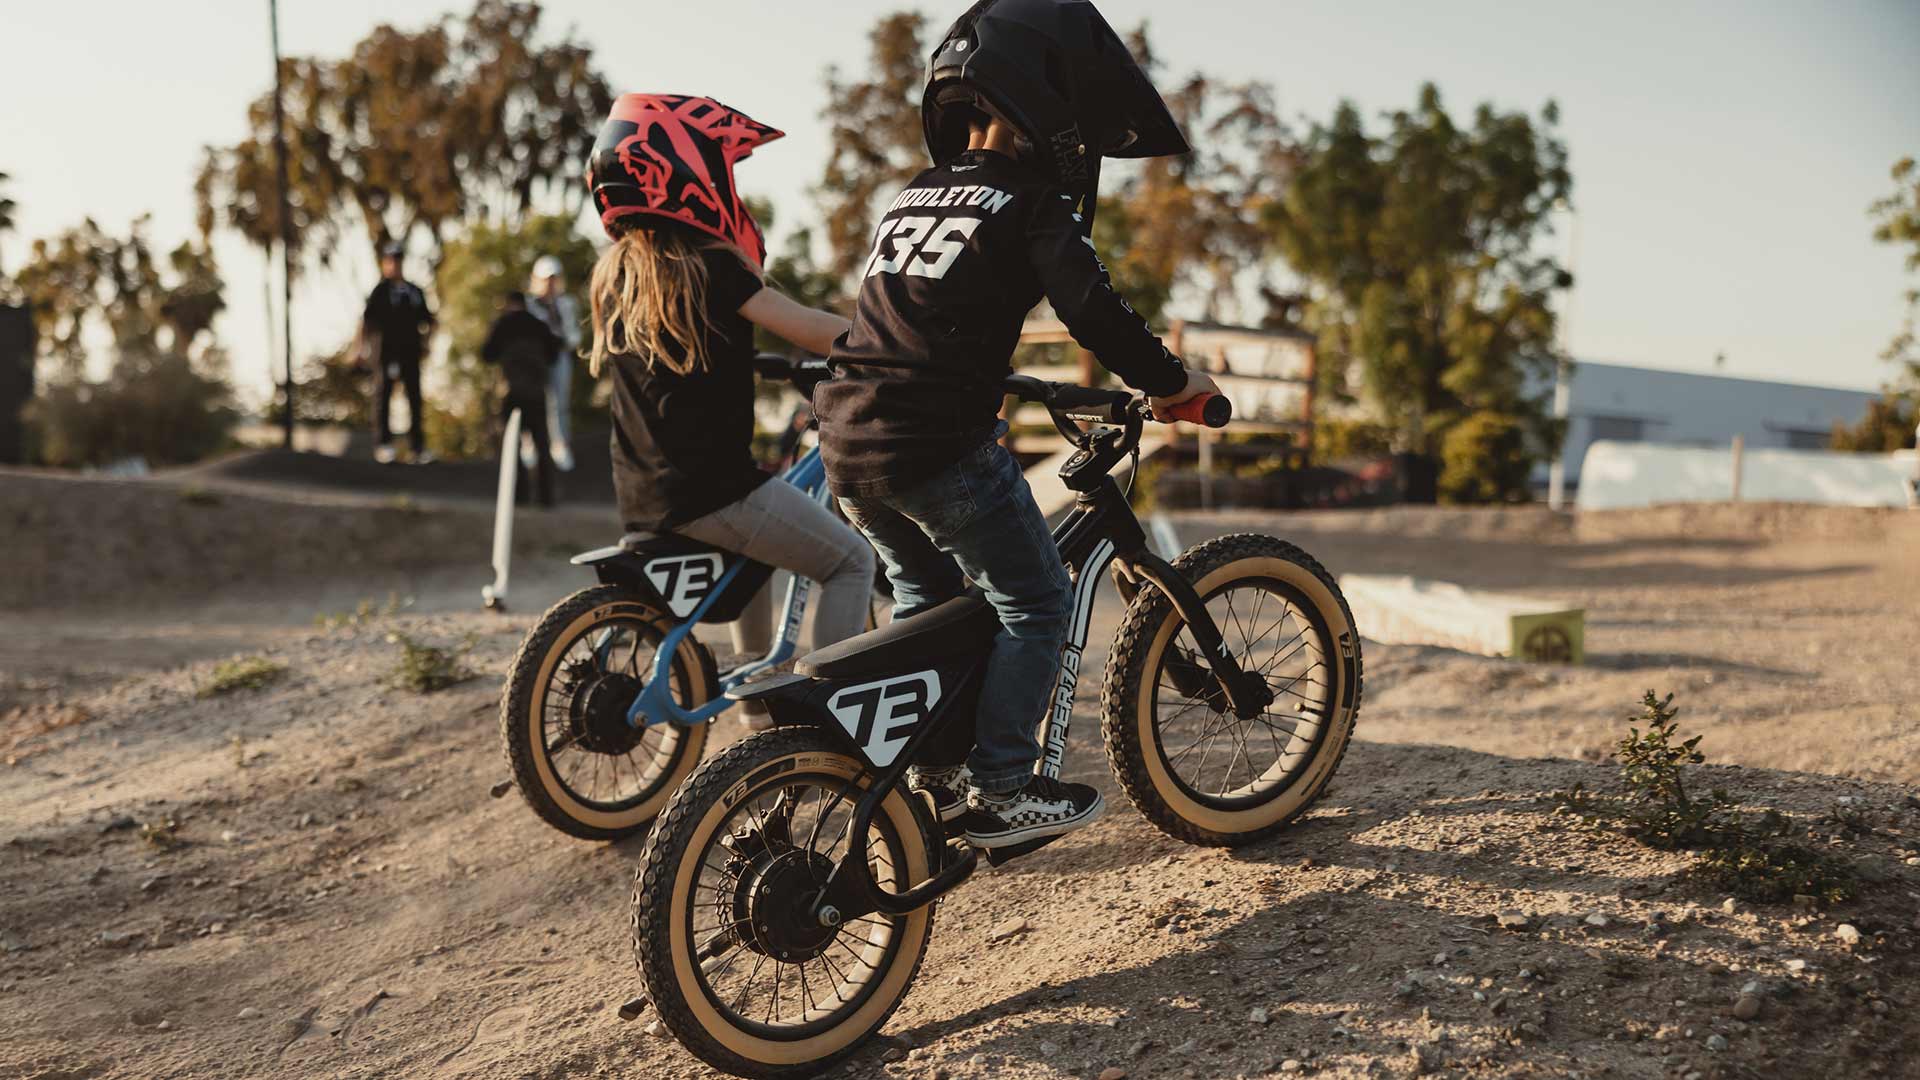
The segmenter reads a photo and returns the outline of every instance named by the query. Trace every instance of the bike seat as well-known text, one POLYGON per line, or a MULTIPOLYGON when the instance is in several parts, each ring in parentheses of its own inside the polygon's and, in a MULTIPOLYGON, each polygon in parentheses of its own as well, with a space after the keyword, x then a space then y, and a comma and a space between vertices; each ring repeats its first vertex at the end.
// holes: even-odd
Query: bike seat
POLYGON ((624 534, 615 546, 630 552, 635 551, 670 534, 648 531, 637 531, 624 534))
POLYGON ((986 649, 999 629, 999 621, 992 607, 976 593, 967 593, 922 613, 810 653, 795 664, 795 673, 816 679, 839 679, 898 674, 929 665, 934 659, 947 659, 955 653, 986 649))

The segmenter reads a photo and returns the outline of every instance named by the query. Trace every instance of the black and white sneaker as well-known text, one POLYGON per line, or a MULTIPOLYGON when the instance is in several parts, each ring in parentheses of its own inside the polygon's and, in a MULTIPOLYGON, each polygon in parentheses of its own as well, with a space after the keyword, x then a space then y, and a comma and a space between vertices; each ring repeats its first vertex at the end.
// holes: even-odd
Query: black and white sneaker
POLYGON ((987 794, 974 789, 969 791, 965 840, 971 845, 988 849, 1013 846, 1036 840, 1054 837, 1084 826, 1099 817, 1105 806, 1101 795, 1091 786, 1063 782, 1037 774, 1022 789, 1002 795, 987 794))
POLYGON ((968 810, 967 796, 970 774, 968 768, 964 765, 935 768, 910 767, 906 781, 908 788, 916 792, 924 792, 931 800, 938 821, 945 823, 956 819, 968 810))

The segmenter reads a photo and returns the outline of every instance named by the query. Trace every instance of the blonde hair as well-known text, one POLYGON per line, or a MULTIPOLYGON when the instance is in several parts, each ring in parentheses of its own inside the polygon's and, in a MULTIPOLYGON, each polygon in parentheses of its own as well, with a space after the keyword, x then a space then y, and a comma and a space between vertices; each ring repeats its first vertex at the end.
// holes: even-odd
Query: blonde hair
POLYGON ((706 344, 712 321, 706 309, 708 274, 698 245, 677 229, 640 227, 625 232, 597 261, 590 282, 592 340, 587 356, 591 372, 598 377, 608 356, 622 353, 640 356, 650 365, 658 363, 681 375, 708 367, 706 344))

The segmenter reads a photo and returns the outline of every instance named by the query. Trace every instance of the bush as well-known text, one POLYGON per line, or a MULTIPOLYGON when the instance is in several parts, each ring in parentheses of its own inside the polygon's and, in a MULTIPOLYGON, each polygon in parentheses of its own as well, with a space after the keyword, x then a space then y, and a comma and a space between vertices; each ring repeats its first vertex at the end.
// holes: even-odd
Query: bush
POLYGON ((26 419, 43 463, 66 467, 100 466, 137 456, 154 465, 191 463, 225 447, 236 416, 226 381, 197 371, 190 360, 179 354, 136 352, 122 354, 106 381, 95 383, 74 376, 51 383, 27 408, 26 419))
POLYGON ((1695 851, 1694 877, 1752 903, 1782 902, 1804 894, 1828 905, 1853 897, 1858 883, 1849 865, 1789 840, 1794 825, 1784 816, 1771 809, 1743 816, 1736 813, 1737 799, 1717 788, 1703 795, 1688 790, 1687 772, 1705 761, 1698 736, 1680 740, 1670 693, 1664 700, 1649 689, 1642 700, 1644 731, 1637 725, 1618 743, 1614 757, 1620 763, 1626 794, 1619 797, 1599 797, 1579 786, 1562 796, 1566 804, 1592 826, 1612 829, 1657 849, 1695 851))
POLYGON ((1317 460, 1325 462, 1354 458, 1382 457, 1392 453, 1392 431, 1385 425, 1366 420, 1352 419, 1321 419, 1316 422, 1314 429, 1314 455, 1317 460))
POLYGON ((423 644, 404 634, 389 634, 388 641, 400 645, 401 657, 392 675, 396 685, 420 694, 432 693, 475 677, 475 673, 464 665, 463 658, 473 648, 474 640, 471 636, 457 649, 449 649, 423 644))
POLYGON ((1523 418, 1509 413, 1486 411, 1472 413, 1447 430, 1441 442, 1442 463, 1438 485, 1440 501, 1459 504, 1478 504, 1521 501, 1527 497, 1534 458, 1528 447, 1527 430, 1523 418))
POLYGON ((210 681, 198 691, 201 698, 208 698, 241 690, 257 690, 272 684, 285 674, 286 666, 257 655, 224 661, 215 666, 210 681))

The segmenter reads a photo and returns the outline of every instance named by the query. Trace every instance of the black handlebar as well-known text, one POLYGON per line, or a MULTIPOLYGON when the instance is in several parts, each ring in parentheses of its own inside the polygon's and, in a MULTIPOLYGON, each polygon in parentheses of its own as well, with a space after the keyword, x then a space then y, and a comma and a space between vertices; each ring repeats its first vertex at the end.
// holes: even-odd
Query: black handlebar
MULTIPOLYGON (((1049 382, 1029 376, 1016 374, 1005 378, 1003 389, 1021 400, 1042 404, 1055 414, 1076 420, 1125 427, 1133 418, 1154 419, 1145 399, 1128 392, 1049 382)), ((1225 427, 1232 415, 1231 402, 1220 394, 1206 394, 1186 401, 1172 410, 1174 419, 1215 428, 1225 427)))

